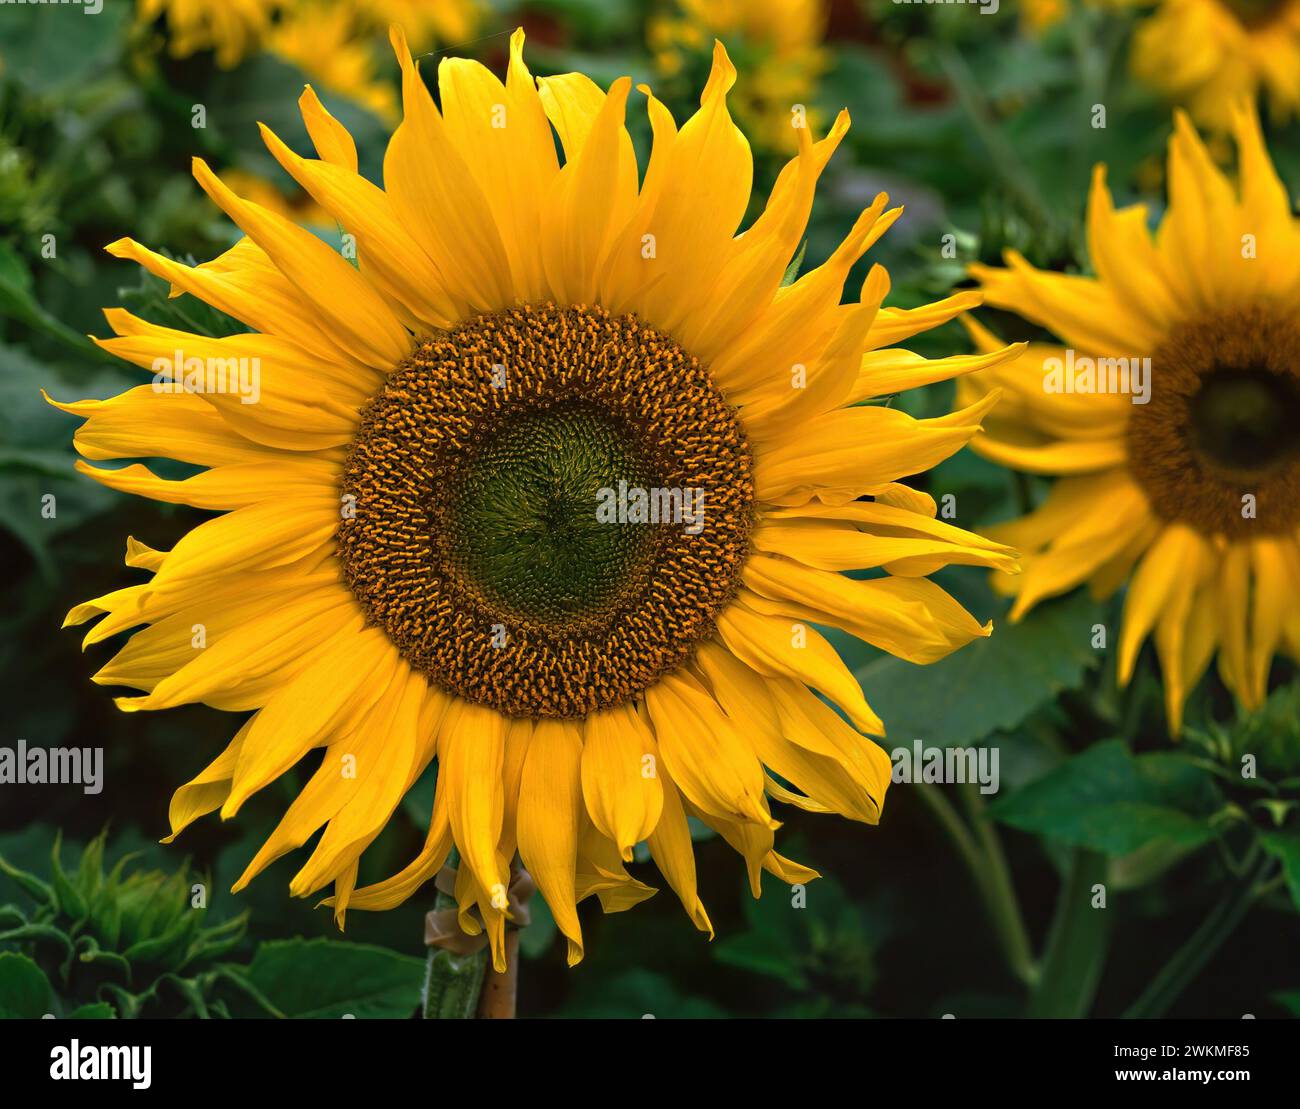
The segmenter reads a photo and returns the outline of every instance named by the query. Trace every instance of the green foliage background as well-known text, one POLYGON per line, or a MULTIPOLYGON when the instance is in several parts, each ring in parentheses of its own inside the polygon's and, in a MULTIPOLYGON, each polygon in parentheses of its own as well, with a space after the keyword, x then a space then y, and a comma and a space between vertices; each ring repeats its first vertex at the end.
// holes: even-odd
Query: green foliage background
MULTIPOLYGON (((77 634, 57 630, 71 605, 122 585, 125 536, 165 549, 202 514, 116 495, 72 473, 71 421, 40 398, 108 397, 139 380, 84 338, 106 332, 98 308, 120 304, 161 323, 219 333, 230 321, 102 253, 102 246, 126 234, 178 256, 206 260, 233 242, 233 233, 187 173, 191 156, 272 176, 255 122, 306 148, 295 105, 304 75, 268 54, 223 73, 204 54, 178 62, 145 46, 126 0, 108 0, 94 19, 72 8, 0 7, 0 548, 5 580, 0 676, 5 744, 103 746, 106 789, 93 797, 69 786, 0 787, 0 1015, 408 1016, 416 1009, 422 973, 422 919, 433 890, 388 914, 352 913, 342 936, 326 910, 287 898, 293 859, 281 860, 238 898, 226 892, 309 772, 303 768, 253 798, 235 823, 204 820, 161 848, 170 793, 214 757, 238 725, 230 716, 200 707, 124 717, 88 678, 108 652, 79 653, 77 634), (208 105, 208 127, 190 126, 191 104, 208 105), (42 518, 41 497, 57 496, 57 518, 42 518)), ((1094 625, 1118 628, 1118 605, 1073 595, 1045 605, 1014 627, 978 573, 950 570, 943 582, 997 633, 932 667, 912 667, 841 637, 836 639, 897 744, 996 746, 1003 788, 993 801, 966 787, 896 785, 879 829, 787 810, 781 851, 822 871, 802 907, 775 881, 753 902, 734 852, 702 832, 697 843, 702 893, 719 934, 712 944, 692 928, 669 890, 629 913, 606 918, 584 906, 588 958, 570 971, 541 903, 523 936, 522 1015, 595 1017, 1104 1015, 1277 1016, 1300 1011, 1300 715, 1293 666, 1277 663, 1272 699, 1257 719, 1242 722, 1212 675, 1193 696, 1182 742, 1165 737, 1158 671, 1148 654, 1129 690, 1116 689, 1113 655, 1091 645, 1094 625), (1079 909, 1095 881, 1107 885, 1106 910, 1079 909), (1258 777, 1242 779, 1244 756, 1256 759, 1258 777)), ((1161 207, 1160 156, 1170 129, 1168 110, 1126 75, 1129 19, 1083 10, 1039 40, 1023 33, 1014 0, 997 14, 866 1, 833 4, 827 71, 816 96, 826 118, 847 105, 855 125, 824 178, 803 264, 821 261, 876 191, 886 188, 908 213, 870 256, 891 269, 893 305, 918 305, 964 283, 964 264, 1014 245, 1040 264, 1087 269, 1080 217, 1091 164, 1106 160, 1117 197, 1161 207), (1105 130, 1087 125, 1093 103, 1109 106, 1105 130), (960 256, 940 256, 941 235, 955 234, 960 256)), ((623 73, 656 82, 643 34, 650 4, 634 0, 543 0, 493 6, 482 39, 453 50, 502 67, 508 29, 525 23, 535 73, 583 69, 602 82, 623 73)), ((933 495, 955 494, 960 525, 979 528, 1036 501, 1043 491, 964 452, 921 480, 933 495)), ((368 858, 361 880, 395 871, 419 848, 433 793, 422 780, 368 858)), ((356 136, 364 173, 377 178, 386 130, 362 108, 325 94, 356 136)), ((1300 181, 1300 130, 1272 128, 1269 143, 1293 192, 1300 181)), ((918 416, 947 410, 952 387, 939 385, 896 400, 918 416)), ((953 324, 910 344, 928 355, 968 349, 953 324)), ((756 204, 781 159, 758 149, 756 204)), ((687 92, 657 86, 681 119, 687 92)), ((1024 323, 998 319, 1008 338, 1027 337, 1024 323)))

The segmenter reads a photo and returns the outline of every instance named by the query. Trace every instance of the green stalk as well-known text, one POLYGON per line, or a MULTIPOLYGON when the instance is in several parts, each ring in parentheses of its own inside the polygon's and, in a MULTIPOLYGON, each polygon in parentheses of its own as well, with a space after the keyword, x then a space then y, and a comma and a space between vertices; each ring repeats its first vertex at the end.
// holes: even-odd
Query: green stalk
POLYGON ((1033 986, 1040 974, 1020 909, 1011 874, 997 829, 984 813, 985 803, 978 786, 972 783, 958 785, 959 796, 963 801, 979 842, 983 849, 985 865, 983 877, 988 886, 990 903, 996 913, 1009 966, 1019 979, 1027 985, 1033 986))
POLYGON ((1041 978, 1029 1001, 1027 1015, 1034 1018, 1074 1018, 1086 1016, 1091 1009, 1107 952, 1111 918, 1109 910, 1092 907, 1093 886, 1106 883, 1107 859, 1099 853, 1080 848, 1074 851, 1069 872, 1061 890, 1044 957, 1041 978))
MULTIPOLYGON (((486 967, 486 948, 467 955, 458 955, 439 947, 431 947, 427 956, 423 1012, 424 1019, 470 1019, 476 1015, 486 967)), ((453 897, 439 890, 435 898, 434 909, 438 911, 454 908, 456 903, 453 897)), ((446 864, 454 869, 459 863, 458 851, 453 847, 446 864)))
POLYGON ((997 122, 994 111, 975 77, 958 51, 948 44, 937 48, 936 57, 960 104, 989 158, 990 166, 1008 192, 1016 196, 1023 209, 1043 228, 1052 227, 1054 222, 1050 209, 1038 188, 1034 178, 997 122))
MULTIPOLYGON (((1266 858, 1253 867, 1246 879, 1235 883, 1200 925, 1160 970, 1140 996, 1123 1015, 1127 1019, 1145 1019, 1161 1017, 1232 934, 1267 887, 1266 876, 1274 861, 1266 858)), ((1256 844, 1250 854, 1252 862, 1259 849, 1256 844)))
POLYGON ((1016 978, 1026 985, 1033 985, 1038 975, 1027 934, 996 834, 981 817, 977 820, 978 836, 974 835, 938 787, 932 784, 919 784, 915 790, 948 837, 967 870, 979 896, 1005 962, 1016 978))

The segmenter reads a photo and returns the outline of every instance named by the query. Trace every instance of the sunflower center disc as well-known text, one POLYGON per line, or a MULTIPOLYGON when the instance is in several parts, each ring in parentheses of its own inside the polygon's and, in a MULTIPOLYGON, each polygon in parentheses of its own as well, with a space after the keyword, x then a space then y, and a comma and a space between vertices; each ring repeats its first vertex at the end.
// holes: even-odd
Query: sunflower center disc
POLYGON ((1300 426, 1300 395, 1294 382, 1264 370, 1245 367, 1238 369, 1219 369, 1207 377, 1190 405, 1191 425, 1196 446, 1203 454, 1226 470, 1248 474, 1265 472, 1286 461, 1298 447, 1296 431, 1300 426))
POLYGON ((620 479, 636 489, 656 486, 646 462, 636 453, 634 429, 588 408, 575 407, 525 413, 509 420, 471 461, 449 511, 451 551, 456 568, 493 604, 537 622, 561 622, 608 609, 633 577, 643 575, 653 555, 652 535, 634 525, 601 523, 596 514, 601 489, 617 488, 620 479))
POLYGON ((1128 452, 1133 469, 1157 512, 1166 519, 1188 523, 1201 531, 1240 537, 1270 534, 1295 528, 1300 510, 1300 443, 1295 430, 1300 423, 1300 333, 1290 321, 1261 309, 1221 315, 1181 329, 1152 357, 1153 387, 1149 404, 1135 407, 1128 434, 1128 452))
POLYGON ((735 415, 702 366, 667 337, 629 317, 612 317, 600 309, 546 305, 473 318, 423 341, 366 408, 344 469, 338 545, 345 578, 373 624, 381 626, 411 664, 441 688, 509 715, 575 717, 628 701, 687 659, 696 644, 713 633, 715 616, 731 598, 749 549, 754 500, 749 448, 735 415))

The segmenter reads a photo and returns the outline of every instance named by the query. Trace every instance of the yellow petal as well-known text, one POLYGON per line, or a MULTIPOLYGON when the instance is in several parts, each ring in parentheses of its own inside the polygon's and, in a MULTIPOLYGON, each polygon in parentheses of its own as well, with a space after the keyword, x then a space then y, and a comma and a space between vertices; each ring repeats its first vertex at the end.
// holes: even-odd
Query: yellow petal
POLYGON ((385 188, 401 221, 450 282, 449 292, 476 312, 491 312, 514 303, 511 269, 491 208, 452 140, 410 55, 403 32, 393 27, 390 36, 402 70, 404 118, 390 140, 384 163, 385 188))
POLYGON ((714 931, 706 911, 698 895, 695 860, 686 815, 677 788, 660 760, 663 795, 663 808, 661 818, 647 842, 654 861, 667 882, 677 895, 698 930, 707 932, 712 940, 714 931))
POLYGON ((820 691, 843 709, 857 727, 865 731, 878 732, 882 727, 879 717, 870 709, 857 682, 835 650, 815 628, 761 615, 737 599, 717 616, 718 634, 734 655, 757 672, 775 677, 793 677, 820 691))
POLYGON ((223 818, 232 817, 247 798, 294 765, 312 747, 326 741, 354 717, 368 712, 380 695, 391 686, 399 670, 400 656, 379 629, 368 629, 357 635, 338 638, 308 667, 273 696, 255 719, 253 728, 246 737, 234 777, 234 787, 223 808, 223 818))
POLYGON ((582 804, 580 774, 583 746, 577 727, 569 721, 544 718, 536 723, 526 757, 520 787, 518 825, 520 858, 548 903, 559 930, 568 939, 568 962, 570 967, 581 960, 583 952, 581 931, 576 912, 575 880, 580 813, 582 804))
POLYGON ((615 843, 624 861, 631 861, 633 846, 646 839, 658 822, 663 803, 660 780, 654 770, 651 735, 632 706, 624 705, 590 715, 583 724, 583 746, 581 770, 582 788, 587 810, 595 827, 615 843))
POLYGON ((494 710, 478 704, 458 701, 448 713, 444 734, 439 739, 440 771, 450 792, 449 815, 454 837, 463 857, 460 871, 475 882, 475 898, 491 939, 494 966, 503 971, 505 964, 502 933, 508 876, 496 853, 502 825, 504 805, 502 775, 507 719, 494 710))
POLYGON ((257 243, 294 287, 327 320, 330 333, 357 359, 377 369, 390 369, 406 357, 411 347, 409 334, 382 299, 343 257, 311 232, 258 205, 238 198, 199 158, 194 160, 194 175, 213 201, 257 243))
POLYGON ((978 432, 980 421, 998 398, 992 393, 978 403, 949 416, 919 421, 898 410, 871 406, 842 409, 802 423, 755 458, 754 475, 756 494, 762 500, 795 505, 826 489, 860 493, 874 486, 925 470, 955 453, 978 432))
POLYGON ((1200 541, 1192 531, 1184 525, 1172 524, 1164 530, 1144 557, 1131 584, 1125 601, 1118 667, 1118 676, 1121 684, 1126 684, 1130 678, 1140 645, 1156 622, 1170 595, 1178 586, 1188 559, 1198 551, 1200 541))
POLYGON ((230 785, 243 741, 252 724, 251 717, 239 730, 228 746, 212 763, 173 794, 168 815, 171 833, 160 842, 169 843, 186 827, 195 820, 220 808, 229 793, 230 785))
POLYGON ((831 624, 901 658, 917 663, 934 662, 976 638, 991 635, 992 624, 981 625, 938 585, 926 579, 887 577, 861 581, 756 554, 748 561, 741 578, 755 594, 743 598, 756 611, 831 624))
POLYGON ((725 818, 768 824, 772 821, 765 802, 762 768, 750 746, 735 730, 715 702, 694 680, 681 672, 666 675, 645 691, 646 705, 668 772, 697 807, 725 818))
POLYGON ((463 312, 463 304, 448 294, 446 280, 434 262, 402 225, 388 195, 356 173, 330 163, 300 158, 263 125, 261 134, 269 150, 298 183, 356 239, 360 273, 423 324, 439 327, 451 326, 463 312))

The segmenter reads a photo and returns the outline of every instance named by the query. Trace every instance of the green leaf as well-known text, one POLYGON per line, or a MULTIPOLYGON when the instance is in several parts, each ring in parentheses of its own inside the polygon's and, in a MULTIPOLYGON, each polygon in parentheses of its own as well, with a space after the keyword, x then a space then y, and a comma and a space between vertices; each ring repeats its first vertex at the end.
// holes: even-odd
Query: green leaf
POLYGON ((1272 998, 1294 1016, 1300 1017, 1300 990, 1293 990, 1276 993, 1272 998))
POLYGON ((118 297, 122 306, 153 323, 179 330, 211 337, 220 338, 243 332, 245 327, 231 316, 187 293, 172 298, 170 283, 141 268, 136 286, 123 286, 118 288, 118 297))
POLYGON ((1082 592, 1068 598, 1039 606, 1017 625, 995 617, 993 636, 975 641, 941 661, 923 667, 891 657, 880 658, 856 669, 856 674, 872 707, 885 722, 891 737, 937 746, 966 745, 999 730, 1012 729, 1062 690, 1078 688, 1087 669, 1096 664, 1099 655, 1089 647, 1092 626, 1099 619, 1096 605, 1082 592))
POLYGON ((801 950, 783 942, 773 933, 755 930, 726 938, 718 943, 714 952, 718 962, 779 979, 794 989, 808 989, 809 982, 799 964, 801 950))
POLYGON ((337 1018, 349 1013, 358 1018, 402 1018, 410 1016, 419 1003, 425 961, 372 945, 316 939, 296 939, 261 943, 245 974, 250 984, 290 1018, 337 1018))
POLYGON ((9 877, 30 896, 39 903, 50 906, 54 906, 54 896, 52 888, 38 877, 11 864, 0 855, 0 872, 9 877))
POLYGON ((0 241, 0 317, 10 317, 65 343, 80 353, 97 361, 103 361, 107 356, 87 338, 48 313, 36 300, 32 288, 32 277, 26 262, 11 246, 0 241))
POLYGON ((538 958, 546 953, 554 939, 558 930, 548 905, 543 897, 538 896, 531 899, 529 903, 530 923, 520 931, 520 948, 524 956, 531 959, 538 958))
POLYGON ((1215 835, 1211 817, 1220 807, 1220 797, 1209 774, 1179 754, 1134 755, 1122 741, 1112 740, 1093 746, 1031 784, 989 806, 987 815, 1015 828, 1073 846, 1090 848, 1112 856, 1124 856, 1156 840, 1166 840, 1187 847, 1201 844, 1215 835))
POLYGON ((742 909, 748 929, 719 940, 713 948, 717 961, 783 981, 789 989, 823 993, 826 982, 836 982, 836 992, 847 989, 865 997, 875 977, 874 950, 879 931, 833 879, 823 878, 803 889, 797 898, 787 888, 764 876, 764 897, 744 899, 742 909))
POLYGON ((112 1006, 106 1002, 96 1002, 80 1006, 68 1014, 68 1019, 116 1019, 116 1013, 112 1006))
POLYGON ((783 288, 794 283, 799 275, 806 253, 808 242, 805 238, 784 273, 781 284, 783 288))
POLYGON ((0 942, 4 943, 23 944, 44 941, 59 945, 65 957, 73 951, 73 944, 65 932, 53 925, 38 922, 24 924, 20 926, 0 933, 0 942))
POLYGON ((0 1019, 38 1019, 52 1010, 52 991, 46 976, 32 960, 23 955, 13 952, 2 952, 0 956, 0 1019))
POLYGON ((724 1018, 727 1013, 707 998, 683 995, 669 979, 650 969, 634 967, 599 981, 584 979, 577 985, 571 998, 562 1010, 565 1017, 621 1019, 658 1018, 699 1019, 724 1018))
POLYGON ((5 32, 0 54, 4 72, 33 91, 43 93, 80 86, 98 71, 112 64, 120 49, 123 29, 130 16, 132 5, 106 2, 97 13, 80 6, 52 4, 48 7, 24 12, 10 11, 5 21, 5 32))
POLYGON ((1269 853, 1281 861, 1287 885, 1296 907, 1300 910, 1300 834, 1293 833, 1272 832, 1263 834, 1259 838, 1261 846, 1269 853))
MULTIPOLYGON (((241 164, 269 178, 282 172, 261 141, 256 121, 264 123, 294 150, 311 145, 296 102, 309 78, 299 68, 272 53, 257 53, 236 68, 214 74, 207 96, 208 124, 220 140, 230 143, 241 154, 241 164)), ((375 180, 387 139, 387 129, 372 112, 321 87, 320 94, 327 108, 353 135, 361 160, 360 169, 363 175, 375 180)))
POLYGON ((53 887, 58 900, 60 913, 70 919, 73 925, 83 922, 87 914, 88 907, 80 892, 74 887, 63 869, 60 856, 62 839, 60 831, 56 836, 51 858, 51 875, 53 887))

